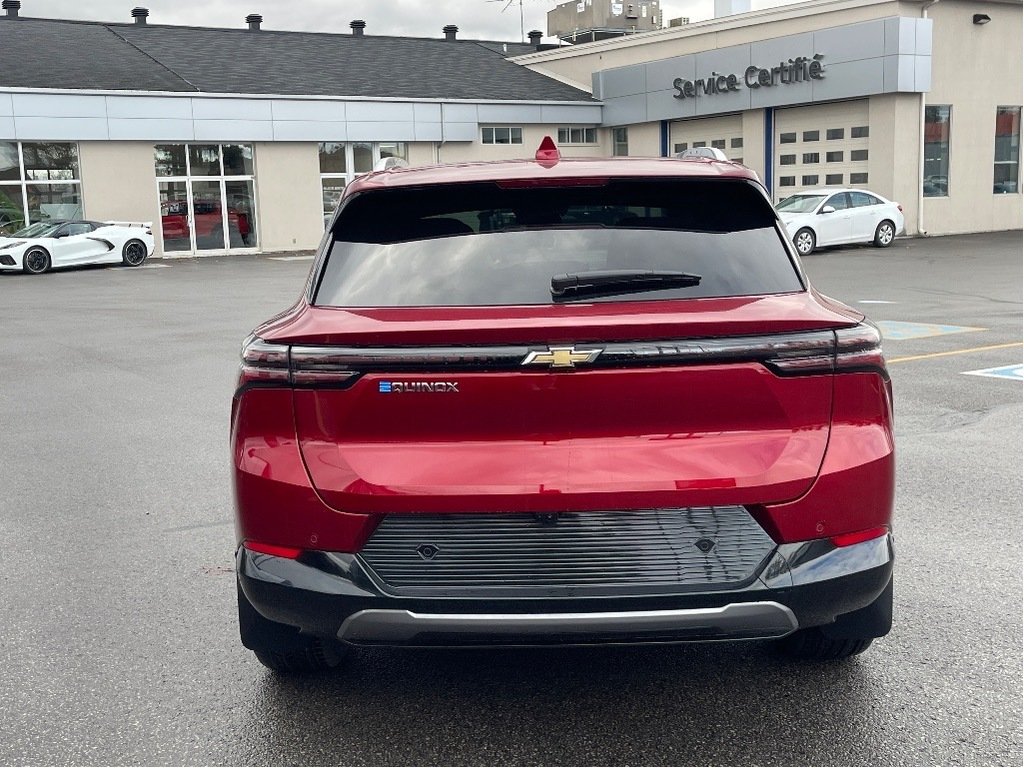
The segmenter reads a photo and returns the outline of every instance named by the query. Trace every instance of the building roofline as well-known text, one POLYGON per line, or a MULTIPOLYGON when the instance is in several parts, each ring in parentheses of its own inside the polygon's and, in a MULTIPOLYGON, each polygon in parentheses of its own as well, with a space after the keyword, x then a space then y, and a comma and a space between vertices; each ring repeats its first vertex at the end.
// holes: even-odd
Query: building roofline
POLYGON ((290 100, 315 101, 462 104, 569 106, 602 106, 604 102, 596 99, 576 101, 557 100, 469 99, 425 97, 351 96, 337 95, 242 93, 223 93, 200 91, 114 90, 94 89, 17 87, 0 85, 0 93, 24 94, 153 97, 271 100, 290 100))
POLYGON ((23 21, 31 21, 96 26, 101 26, 112 30, 122 28, 134 31, 140 29, 164 29, 249 34, 311 36, 363 40, 383 39, 392 40, 431 41, 441 43, 488 44, 529 45, 528 42, 509 40, 494 40, 474 38, 458 38, 454 40, 447 40, 444 36, 435 37, 404 35, 391 35, 373 34, 366 32, 359 36, 353 35, 349 32, 337 31, 333 32, 325 31, 270 29, 263 27, 255 32, 245 27, 204 26, 200 25, 165 24, 148 22, 143 26, 130 21, 108 21, 84 19, 70 19, 22 15, 12 19, 0 14, 0 21, 11 21, 15 23, 23 21))

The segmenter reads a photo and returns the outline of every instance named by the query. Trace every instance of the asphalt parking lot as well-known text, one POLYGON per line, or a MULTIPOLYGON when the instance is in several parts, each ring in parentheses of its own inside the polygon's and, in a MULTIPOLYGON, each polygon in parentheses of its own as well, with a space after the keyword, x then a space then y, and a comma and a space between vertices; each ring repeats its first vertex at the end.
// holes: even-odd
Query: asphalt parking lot
POLYGON ((899 241, 885 252, 867 247, 819 251, 803 261, 815 286, 882 321, 895 389, 898 451, 896 622, 893 632, 860 657, 838 664, 799 663, 777 658, 762 644, 502 651, 363 651, 349 658, 335 676, 282 678, 266 671, 237 641, 227 424, 239 343, 255 324, 288 305, 301 289, 310 261, 239 257, 154 262, 141 269, 85 269, 39 276, 0 274, 0 764, 547 764, 1020 765, 1022 761, 1022 394, 1019 369, 988 377, 965 372, 1021 365, 1021 232, 899 241))

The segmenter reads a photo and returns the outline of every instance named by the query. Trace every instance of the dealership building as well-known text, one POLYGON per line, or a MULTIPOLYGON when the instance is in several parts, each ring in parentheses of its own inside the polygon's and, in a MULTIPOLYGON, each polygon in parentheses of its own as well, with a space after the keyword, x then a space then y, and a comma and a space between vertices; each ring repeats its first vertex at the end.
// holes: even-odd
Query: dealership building
MULTIPOLYGON (((542 46, 537 32, 528 44, 465 40, 451 24, 424 38, 379 36, 355 20, 346 35, 268 30, 254 13, 235 29, 162 26, 140 7, 123 23, 63 21, 30 17, 31 1, 4 0, 0 26, 0 231, 47 218, 153 221, 160 255, 306 250, 317 246, 328 214, 347 183, 385 157, 399 156, 413 164, 531 157, 544 135, 555 137, 564 156, 669 156, 691 147, 714 146, 757 172, 775 200, 801 189, 841 186, 868 188, 903 204, 909 233, 940 234, 1014 229, 1022 227, 1019 150, 1022 95, 1022 1, 968 2, 964 0, 816 0, 570 45, 542 46)), ((612 2, 605 16, 635 12, 633 4, 612 2)), ((646 1, 642 13, 657 13, 657 0, 646 1)), ((582 0, 578 12, 607 0, 582 0)))

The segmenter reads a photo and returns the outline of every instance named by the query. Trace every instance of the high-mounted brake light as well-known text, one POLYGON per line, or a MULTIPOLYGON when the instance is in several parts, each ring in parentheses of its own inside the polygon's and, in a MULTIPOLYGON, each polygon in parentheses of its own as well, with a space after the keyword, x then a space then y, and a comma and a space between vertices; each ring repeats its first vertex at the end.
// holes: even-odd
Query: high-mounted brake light
POLYGON ((535 157, 536 162, 543 167, 548 168, 552 167, 560 161, 561 157, 560 152, 552 138, 549 136, 545 136, 536 152, 535 157))
POLYGON ((888 533, 888 526, 877 526, 864 530, 850 533, 842 534, 830 537, 830 541, 837 547, 843 547, 850 546, 884 536, 888 533))
POLYGON ((296 559, 301 555, 303 550, 297 548, 280 546, 266 543, 250 541, 246 540, 242 545, 251 552, 285 558, 292 559, 296 559))

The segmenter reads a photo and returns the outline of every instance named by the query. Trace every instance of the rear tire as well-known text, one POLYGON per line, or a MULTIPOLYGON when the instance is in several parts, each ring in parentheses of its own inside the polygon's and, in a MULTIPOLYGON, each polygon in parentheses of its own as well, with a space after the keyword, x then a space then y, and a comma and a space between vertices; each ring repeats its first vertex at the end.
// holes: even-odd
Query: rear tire
POLYGON ((348 650, 347 646, 335 640, 301 634, 297 628, 270 620, 263 616, 252 606, 239 585, 237 591, 240 634, 243 645, 253 651, 257 659, 269 669, 282 674, 325 672, 338 666, 348 650))
POLYGON ((873 240, 874 246, 882 248, 889 247, 895 238, 895 227, 894 223, 888 220, 884 220, 877 226, 873 240))
POLYGON ((23 256, 23 271, 29 274, 41 274, 49 270, 51 263, 51 259, 49 254, 44 248, 36 246, 27 250, 23 256))
POLYGON ((835 639, 826 637, 820 628, 814 627, 795 632, 779 641, 779 647, 782 653, 795 658, 819 661, 828 661, 845 659, 863 652, 872 644, 874 638, 846 639, 835 639))
POLYGON ((145 261, 148 255, 148 251, 146 246, 141 240, 133 239, 125 243, 122 250, 122 257, 123 263, 127 266, 139 266, 145 261))
POLYGON ((794 245, 800 256, 806 256, 813 252, 816 246, 816 237, 813 231, 808 228, 802 228, 796 234, 793 239, 794 245))

